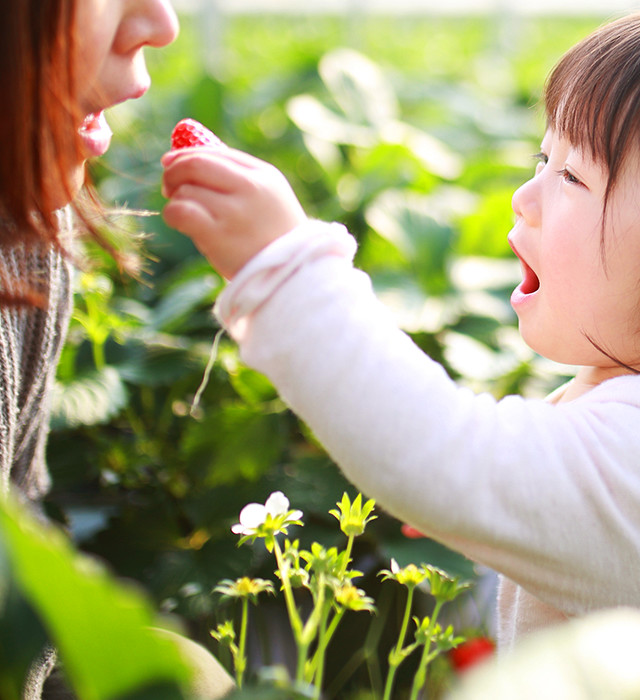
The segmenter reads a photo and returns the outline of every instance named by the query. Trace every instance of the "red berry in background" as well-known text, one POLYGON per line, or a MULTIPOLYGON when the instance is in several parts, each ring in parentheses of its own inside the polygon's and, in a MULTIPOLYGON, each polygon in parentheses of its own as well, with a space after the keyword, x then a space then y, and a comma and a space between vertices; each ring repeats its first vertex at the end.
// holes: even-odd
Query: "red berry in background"
POLYGON ((466 641, 449 651, 449 658, 454 669, 459 672, 464 672, 495 653, 495 643, 490 639, 486 637, 477 637, 466 641))
POLYGON ((171 146, 172 150, 200 146, 213 146, 220 145, 222 142, 213 132, 199 122, 189 117, 178 122, 174 128, 171 137, 171 146))
POLYGON ((424 538, 427 536, 415 528, 407 524, 403 524, 401 527, 401 533, 406 537, 410 539, 415 539, 424 538))

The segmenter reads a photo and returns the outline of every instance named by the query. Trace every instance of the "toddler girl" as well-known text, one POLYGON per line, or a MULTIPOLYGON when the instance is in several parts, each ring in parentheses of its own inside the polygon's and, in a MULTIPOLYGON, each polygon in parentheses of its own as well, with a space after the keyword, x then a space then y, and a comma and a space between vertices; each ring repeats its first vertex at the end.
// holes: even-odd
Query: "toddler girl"
POLYGON ((521 263, 523 279, 511 296, 523 337, 534 350, 554 360, 580 367, 574 379, 545 402, 510 396, 499 401, 459 387, 395 325, 390 313, 374 296, 368 276, 351 266, 356 243, 341 225, 308 220, 285 179, 271 166, 233 149, 209 147, 172 152, 163 157, 167 223, 190 236, 215 267, 231 281, 217 302, 216 313, 240 347, 243 360, 269 377, 289 405, 306 421, 350 480, 392 514, 435 539, 502 573, 499 597, 499 643, 503 648, 536 628, 599 608, 640 604, 639 556, 640 538, 640 14, 607 25, 567 52, 550 76, 545 95, 548 124, 534 177, 514 194, 515 224, 508 238, 521 263))

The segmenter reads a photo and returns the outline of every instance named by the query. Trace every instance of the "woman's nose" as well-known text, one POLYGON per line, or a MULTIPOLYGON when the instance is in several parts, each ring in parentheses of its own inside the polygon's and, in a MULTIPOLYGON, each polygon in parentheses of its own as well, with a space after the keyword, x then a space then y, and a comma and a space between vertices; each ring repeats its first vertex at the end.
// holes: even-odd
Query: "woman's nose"
POLYGON ((178 18, 169 0, 133 0, 128 13, 123 19, 117 39, 117 49, 124 53, 147 46, 159 48, 172 43, 177 37, 179 30, 178 18))
POLYGON ((517 217, 523 219, 528 225, 535 226, 539 224, 541 216, 540 193, 540 185, 538 177, 533 177, 518 188, 513 195, 512 200, 512 208, 517 217))

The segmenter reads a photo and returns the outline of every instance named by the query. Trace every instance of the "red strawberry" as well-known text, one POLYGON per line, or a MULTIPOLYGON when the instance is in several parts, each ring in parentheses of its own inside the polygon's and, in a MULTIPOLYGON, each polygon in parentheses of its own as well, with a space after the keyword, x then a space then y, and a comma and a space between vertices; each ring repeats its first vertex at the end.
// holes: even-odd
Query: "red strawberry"
POLYGON ((197 121, 189 117, 178 122, 174 128, 171 137, 171 146, 173 150, 198 146, 213 146, 220 145, 222 142, 214 133, 197 121))
POLYGON ((455 670, 459 672, 463 672, 482 661, 493 654, 495 650, 495 646, 494 641, 486 637, 477 637, 466 641, 449 651, 449 658, 455 670))
POLYGON ((427 536, 415 528, 407 524, 402 524, 401 529, 401 533, 406 537, 410 539, 415 539, 424 538, 427 536))

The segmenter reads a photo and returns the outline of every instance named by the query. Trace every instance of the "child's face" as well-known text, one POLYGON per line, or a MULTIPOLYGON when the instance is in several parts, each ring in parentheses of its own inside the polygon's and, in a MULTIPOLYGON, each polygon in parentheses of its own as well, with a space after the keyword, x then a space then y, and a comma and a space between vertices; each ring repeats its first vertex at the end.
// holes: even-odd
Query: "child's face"
MULTIPOLYGON (((145 46, 162 47, 173 41, 178 33, 178 22, 170 2, 166 0, 76 0, 77 52, 76 69, 78 99, 85 121, 79 126, 86 157, 102 156, 109 147, 111 133, 103 114, 105 109, 123 101, 142 96, 150 86, 150 78, 146 68, 143 50, 145 46)), ((82 162, 77 167, 82 170, 82 162)))
POLYGON ((594 347, 589 338, 610 355, 630 365, 636 365, 640 358, 640 210, 640 170, 636 159, 624 169, 608 201, 606 223, 602 228, 603 200, 607 183, 606 170, 552 131, 548 131, 542 143, 541 154, 535 176, 516 191, 512 204, 517 220, 508 240, 521 261, 524 279, 512 294, 512 305, 517 314, 523 339, 538 353, 558 362, 618 370, 617 365, 594 347))

